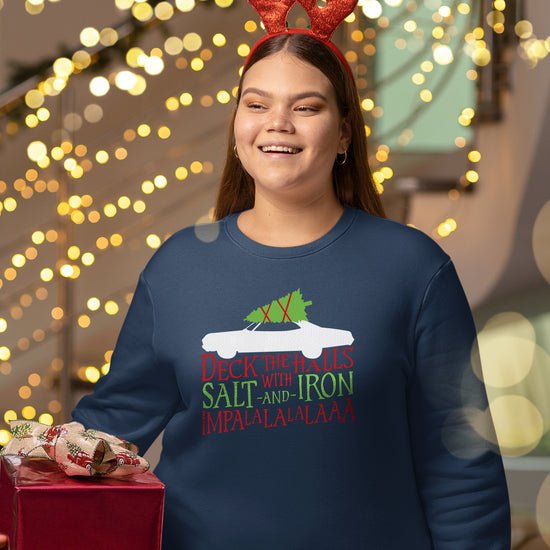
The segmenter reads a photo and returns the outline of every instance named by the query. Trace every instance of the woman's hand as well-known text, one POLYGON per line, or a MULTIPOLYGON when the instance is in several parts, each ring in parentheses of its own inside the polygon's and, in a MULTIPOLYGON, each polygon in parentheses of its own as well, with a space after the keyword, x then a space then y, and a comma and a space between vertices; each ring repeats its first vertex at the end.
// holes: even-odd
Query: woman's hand
POLYGON ((6 535, 2 534, 0 534, 0 548, 8 548, 8 538, 6 535))

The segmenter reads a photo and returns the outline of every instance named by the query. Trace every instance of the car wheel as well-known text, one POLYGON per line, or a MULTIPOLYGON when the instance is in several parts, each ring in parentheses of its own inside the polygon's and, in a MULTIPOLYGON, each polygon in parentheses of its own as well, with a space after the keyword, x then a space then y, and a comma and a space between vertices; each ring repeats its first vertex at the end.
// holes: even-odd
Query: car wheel
POLYGON ((322 351, 322 347, 316 347, 308 347, 303 349, 302 351, 303 355, 309 359, 315 359, 319 357, 321 355, 322 351))
POLYGON ((236 354, 236 349, 226 348, 222 348, 217 351, 217 352, 220 357, 224 359, 229 359, 233 358, 236 354))

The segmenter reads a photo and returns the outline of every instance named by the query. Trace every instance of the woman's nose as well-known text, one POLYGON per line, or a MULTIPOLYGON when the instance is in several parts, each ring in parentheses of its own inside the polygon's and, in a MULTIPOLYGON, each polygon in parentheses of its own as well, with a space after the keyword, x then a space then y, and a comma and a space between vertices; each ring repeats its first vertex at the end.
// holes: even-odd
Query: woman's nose
POLYGON ((283 132, 287 132, 291 133, 294 132, 294 126, 292 122, 290 114, 286 110, 280 109, 272 109, 271 116, 269 122, 269 131, 283 132))

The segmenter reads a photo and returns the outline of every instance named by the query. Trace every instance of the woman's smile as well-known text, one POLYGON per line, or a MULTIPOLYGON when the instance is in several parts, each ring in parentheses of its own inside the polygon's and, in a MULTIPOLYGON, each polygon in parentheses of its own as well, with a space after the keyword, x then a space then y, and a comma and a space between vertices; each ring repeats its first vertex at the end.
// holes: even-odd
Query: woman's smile
POLYGON ((302 151, 302 149, 291 146, 285 145, 266 145, 264 146, 260 146, 261 151, 265 153, 278 153, 289 154, 294 155, 302 151))

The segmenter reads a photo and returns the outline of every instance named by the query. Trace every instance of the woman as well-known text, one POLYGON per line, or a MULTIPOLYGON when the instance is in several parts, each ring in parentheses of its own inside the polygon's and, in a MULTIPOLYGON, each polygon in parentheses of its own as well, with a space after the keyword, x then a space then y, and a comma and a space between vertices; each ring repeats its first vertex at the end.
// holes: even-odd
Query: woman
POLYGON ((424 234, 386 219, 367 168, 364 129, 354 84, 338 57, 320 41, 304 34, 284 34, 263 42, 249 59, 242 76, 236 110, 231 126, 229 151, 216 208, 217 223, 179 231, 161 247, 143 271, 112 358, 111 371, 75 409, 73 419, 137 443, 143 452, 164 428, 163 451, 156 473, 167 484, 163 549, 324 550, 367 548, 371 550, 504 550, 509 548, 508 505, 502 462, 463 420, 462 407, 486 408, 484 386, 474 377, 469 362, 475 332, 467 302, 449 257, 424 234))

